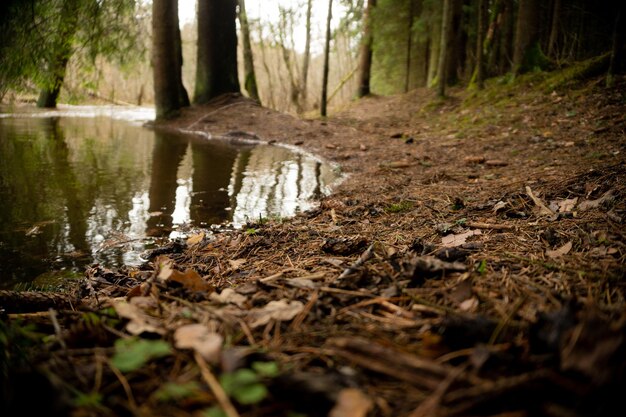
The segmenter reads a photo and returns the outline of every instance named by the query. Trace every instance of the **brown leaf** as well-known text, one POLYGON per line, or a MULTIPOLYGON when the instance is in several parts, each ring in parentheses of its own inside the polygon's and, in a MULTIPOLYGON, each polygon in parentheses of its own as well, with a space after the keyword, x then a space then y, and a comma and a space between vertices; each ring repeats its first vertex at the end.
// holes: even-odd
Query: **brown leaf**
POLYGON ((445 247, 456 247, 465 244, 467 239, 472 236, 481 234, 481 230, 471 230, 466 232, 458 234, 452 234, 442 237, 442 245, 445 247))
POLYGON ((180 349, 192 349, 200 354, 207 361, 215 364, 219 362, 223 341, 222 336, 209 330, 208 326, 201 324, 190 324, 177 328, 174 334, 175 346, 180 349))
POLYGON ((546 253, 547 256, 554 259, 558 258, 568 253, 569 253, 572 248, 572 243, 571 241, 567 242, 567 243, 555 250, 547 250, 546 253))
POLYGON ((601 197, 595 200, 586 200, 580 203, 578 207, 580 211, 585 211, 591 209, 598 208, 602 205, 610 202, 615 199, 614 190, 610 190, 605 192, 601 197))
POLYGON ((372 400, 361 391, 354 388, 345 388, 339 392, 336 404, 331 410, 328 416, 331 417, 366 417, 368 413, 372 408, 373 404, 372 400))
POLYGON ((469 165, 474 164, 481 164, 485 163, 486 159, 484 156, 468 156, 464 158, 464 162, 469 165))
POLYGON ((532 199, 535 204, 539 209, 539 214, 542 215, 553 216, 555 213, 546 206, 544 202, 534 195, 533 191, 532 190, 529 186, 525 186, 526 190, 528 196, 532 199))
POLYGON ((205 237, 205 233, 204 232, 200 232, 200 233, 192 235, 188 238, 186 243, 187 243, 188 246, 191 246, 199 243, 202 242, 205 237))
POLYGON ((139 306, 142 304, 145 306, 150 304, 154 301, 149 297, 135 297, 129 302, 119 299, 113 301, 113 307, 118 315, 119 316, 129 320, 126 326, 126 330, 133 335, 138 335, 145 332, 165 335, 165 330, 161 326, 161 321, 145 313, 139 306))
POLYGON ((247 297, 236 292, 232 288, 228 288, 223 290, 220 294, 214 293, 211 294, 210 299, 218 302, 224 304, 234 304, 240 307, 244 307, 246 300, 247 302, 247 297))
POLYGON ((272 301, 263 307, 250 310, 248 317, 250 320, 250 327, 255 328, 266 324, 270 322, 270 320, 287 321, 291 320, 304 309, 304 304, 299 301, 294 301, 280 300, 278 301, 272 301))
POLYGON ((236 270, 238 269, 247 262, 247 260, 242 258, 243 259, 238 259, 230 260, 228 261, 230 265, 232 270, 236 270))

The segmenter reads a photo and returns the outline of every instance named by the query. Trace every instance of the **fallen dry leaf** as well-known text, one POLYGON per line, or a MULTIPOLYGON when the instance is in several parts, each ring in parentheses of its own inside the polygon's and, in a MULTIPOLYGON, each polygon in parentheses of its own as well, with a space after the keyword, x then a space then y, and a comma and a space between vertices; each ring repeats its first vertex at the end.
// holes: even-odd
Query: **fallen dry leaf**
POLYGON ((528 196, 532 199, 535 204, 539 209, 539 213, 540 215, 544 215, 551 216, 555 214, 552 210, 548 208, 542 200, 535 196, 532 190, 529 186, 526 186, 525 188, 528 196))
POLYGON ((483 156, 468 156, 464 158, 464 162, 467 164, 483 164, 486 160, 487 159, 483 156))
POLYGON ((154 301, 149 297, 133 297, 130 303, 121 299, 117 299, 113 301, 113 307, 118 315, 119 316, 129 320, 126 326, 126 330, 133 335, 138 335, 145 332, 165 335, 165 330, 159 326, 163 323, 158 319, 150 316, 137 306, 143 302, 150 303, 154 301))
POLYGON ((471 230, 466 232, 458 234, 452 234, 442 237, 442 245, 445 247, 456 247, 465 244, 467 239, 472 236, 481 234, 481 230, 471 230))
POLYGON ((192 349, 200 354, 206 360, 211 363, 219 363, 223 341, 223 337, 215 332, 211 332, 207 326, 202 324, 190 324, 179 327, 174 334, 175 346, 180 349, 192 349))
POLYGON ((247 302, 247 297, 243 295, 236 292, 232 288, 228 288, 223 290, 220 294, 214 293, 211 294, 210 299, 217 302, 224 304, 234 304, 240 307, 244 307, 246 300, 247 302))
POLYGON ((200 291, 211 292, 215 288, 207 282, 194 270, 190 268, 187 269, 183 272, 174 269, 173 265, 173 261, 166 257, 160 257, 157 263, 160 269, 159 273, 157 276, 160 281, 172 281, 180 283, 186 288, 192 291, 200 291))
POLYGON ((585 211, 590 209, 597 208, 606 203, 613 201, 615 199, 614 190, 610 190, 605 192, 601 197, 595 200, 586 200, 580 203, 578 207, 580 211, 585 211))
POLYGON ((554 259, 558 258, 568 253, 569 253, 572 248, 572 243, 571 241, 567 242, 567 243, 555 250, 547 250, 546 253, 547 256, 554 259))
POLYGON ((299 301, 294 301, 280 300, 278 301, 272 301, 263 307, 250 310, 248 317, 250 320, 250 327, 255 328, 264 325, 270 322, 270 320, 287 321, 291 320, 304 309, 304 304, 299 301))
POLYGON ((243 258, 239 259, 230 260, 228 261, 230 265, 232 270, 236 270, 238 269, 247 262, 247 260, 243 258))
POLYGON ((368 413, 372 408, 373 404, 372 400, 361 391, 354 388, 347 388, 341 390, 338 395, 337 402, 328 415, 330 417, 366 417, 368 413))
POLYGON ((205 233, 204 232, 200 232, 200 233, 192 235, 188 238, 186 242, 188 246, 191 246, 199 243, 202 242, 205 237, 205 233))

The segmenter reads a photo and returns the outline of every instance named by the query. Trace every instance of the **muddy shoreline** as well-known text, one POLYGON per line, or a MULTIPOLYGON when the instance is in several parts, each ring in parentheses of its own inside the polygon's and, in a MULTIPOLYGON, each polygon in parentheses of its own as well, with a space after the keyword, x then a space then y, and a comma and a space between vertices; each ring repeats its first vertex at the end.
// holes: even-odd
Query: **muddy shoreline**
POLYGON ((59 389, 101 393, 99 412, 91 405, 66 404, 75 415, 200 415, 215 406, 240 416, 327 415, 340 409, 362 410, 354 416, 489 415, 605 415, 622 400, 616 394, 626 386, 626 266, 625 79, 610 91, 595 80, 548 92, 537 77, 508 88, 494 85, 481 94, 453 90, 449 99, 438 101, 430 91, 420 89, 403 96, 368 98, 339 111, 327 120, 301 119, 267 110, 241 97, 226 96, 205 107, 184 110, 181 117, 156 128, 199 130, 222 136, 231 132, 246 132, 266 141, 298 146, 341 165, 347 176, 332 195, 322 198, 318 208, 291 218, 251 223, 239 231, 209 235, 202 232, 154 251, 145 266, 112 271, 103 266, 90 267, 80 291, 54 314, 7 312, 11 321, 32 320, 50 333, 49 342, 40 350, 37 364, 64 382, 59 389), (144 342, 164 342, 163 354, 143 357, 143 362, 120 371, 120 356, 144 342), (258 398, 228 389, 225 380, 244 373, 258 398), (188 388, 180 400, 154 394, 166 390, 164 381, 188 388))

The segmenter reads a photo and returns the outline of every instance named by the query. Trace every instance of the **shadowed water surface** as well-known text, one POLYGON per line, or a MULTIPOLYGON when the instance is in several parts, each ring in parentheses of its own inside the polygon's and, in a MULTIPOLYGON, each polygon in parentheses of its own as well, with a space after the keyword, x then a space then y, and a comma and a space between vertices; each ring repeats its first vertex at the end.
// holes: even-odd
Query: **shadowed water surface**
POLYGON ((23 112, 0 115, 0 288, 11 288, 19 284, 43 281, 47 278, 82 273, 87 264, 98 263, 108 266, 137 265, 143 262, 141 255, 157 238, 181 236, 192 227, 206 227, 219 224, 240 227, 248 221, 274 216, 289 217, 312 207, 315 198, 328 193, 337 176, 331 167, 313 156, 280 146, 242 144, 237 146, 230 141, 208 140, 185 134, 155 132, 140 125, 154 116, 151 110, 96 107, 73 107, 51 112, 23 112))

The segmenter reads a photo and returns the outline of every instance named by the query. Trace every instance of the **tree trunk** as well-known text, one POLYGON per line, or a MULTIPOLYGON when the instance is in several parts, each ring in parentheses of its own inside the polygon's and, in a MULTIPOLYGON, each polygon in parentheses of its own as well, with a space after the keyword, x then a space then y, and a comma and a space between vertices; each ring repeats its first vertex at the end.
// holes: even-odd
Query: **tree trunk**
POLYGON ((553 10, 551 27, 548 45, 548 57, 554 58, 556 54, 556 49, 559 31, 560 25, 560 21, 562 6, 562 0, 554 0, 554 5, 553 10))
POLYGON ((188 107, 190 104, 189 96, 185 87, 184 86, 182 78, 183 55, 182 52, 182 42, 180 29, 178 15, 176 15, 176 35, 175 37, 177 61, 177 70, 176 77, 178 81, 179 99, 179 105, 182 107, 188 107))
POLYGON ((60 29, 55 39, 55 45, 53 55, 47 63, 47 68, 50 78, 47 85, 42 88, 37 103, 37 107, 44 108, 55 108, 64 81, 67 65, 73 53, 73 39, 79 26, 77 8, 81 5, 75 0, 64 0, 62 6, 61 12, 63 21, 60 29))
POLYGON ((478 89, 484 89, 485 71, 484 42, 487 16, 487 0, 478 0, 478 18, 477 31, 476 54, 476 85, 478 89))
POLYGON ((202 104, 219 95, 226 93, 236 93, 240 92, 237 68, 236 0, 199 0, 197 7, 197 21, 198 29, 196 83, 194 94, 194 103, 202 104))
POLYGON ((613 42, 609 68, 607 75, 606 82, 607 87, 613 87, 615 74, 620 70, 623 63, 624 55, 624 15, 626 7, 622 2, 618 7, 617 14, 615 20, 613 35, 613 42))
POLYGON ((367 7, 365 12, 363 32, 361 44, 360 61, 359 86, 357 92, 357 97, 360 98, 370 95, 371 91, 370 84, 371 74, 372 58, 373 52, 372 48, 373 44, 372 23, 372 13, 376 5, 376 0, 368 0, 367 7))
POLYGON ((517 21, 513 61, 513 74, 518 75, 531 69, 538 64, 541 52, 538 45, 539 35, 539 0, 519 0, 519 9, 517 21))
POLYGON ((306 107, 307 103, 307 99, 308 93, 307 89, 308 83, 308 74, 310 62, 310 55, 311 33, 311 24, 312 8, 313 0, 308 0, 307 4, 306 21, 305 31, 306 29, 305 47, 303 59, 303 63, 301 79, 301 88, 300 86, 302 101, 302 105, 306 107))
POLYGON ((37 101, 37 107, 42 108, 56 108, 58 99, 65 75, 67 64, 69 60, 69 56, 65 56, 62 52, 60 57, 59 57, 57 62, 51 65, 51 70, 53 79, 51 87, 43 87, 37 101))
POLYGON ((177 116, 180 109, 180 68, 176 40, 178 32, 177 21, 178 0, 153 0, 152 23, 152 32, 153 52, 152 52, 156 118, 163 119, 177 116))
POLYGON ((445 97, 445 89, 447 77, 446 65, 447 63, 448 48, 451 36, 451 19, 452 15, 451 0, 444 0, 443 7, 441 33, 438 67, 438 84, 437 93, 439 97, 445 97))
POLYGON ((412 32, 413 23, 415 10, 414 9, 415 5, 413 0, 409 0, 409 10, 407 24, 407 49, 406 53, 405 74, 405 80, 404 91, 405 93, 409 91, 409 84, 411 68, 412 50, 413 43, 412 40, 413 39, 412 32))
POLYGON ((429 65, 427 75, 427 87, 434 87, 437 80, 437 72, 439 61, 441 41, 441 28, 443 19, 441 16, 442 10, 442 6, 441 2, 435 2, 433 3, 429 3, 430 15, 430 21, 431 27, 429 31, 430 33, 430 50, 429 65))
POLYGON ((244 75, 244 86, 250 97, 260 103, 255 71, 254 66, 254 62, 250 38, 250 30, 246 11, 245 0, 239 0, 239 18, 243 43, 244 75))
POLYGON ((326 118, 327 114, 327 92, 328 86, 329 64, 330 41, 331 35, 332 7, 333 0, 329 0, 328 6, 328 10, 326 26, 326 34, 324 56, 323 75, 322 86, 321 109, 321 116, 326 118))

